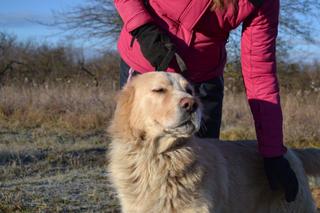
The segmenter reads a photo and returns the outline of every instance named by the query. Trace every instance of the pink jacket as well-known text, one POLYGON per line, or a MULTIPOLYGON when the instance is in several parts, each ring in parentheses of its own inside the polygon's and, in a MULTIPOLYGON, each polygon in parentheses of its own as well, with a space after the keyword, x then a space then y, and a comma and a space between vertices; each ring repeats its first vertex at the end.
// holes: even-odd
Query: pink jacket
MULTIPOLYGON (((279 7, 279 0, 265 0, 261 7, 255 8, 249 0, 239 0, 238 7, 230 7, 226 10, 216 10, 210 13, 210 22, 205 21, 212 0, 149 0, 147 9, 142 0, 115 0, 115 5, 124 23, 118 42, 118 50, 123 60, 136 71, 143 73, 154 69, 151 65, 142 55, 138 42, 131 43, 132 39, 130 32, 145 23, 153 22, 166 31, 176 45, 179 53, 185 61, 188 68, 187 78, 192 82, 201 82, 222 75, 226 60, 226 53, 225 46, 230 31, 243 23, 243 29, 241 43, 241 59, 243 76, 248 100, 254 118, 260 153, 265 157, 279 156, 285 153, 286 149, 283 145, 282 122, 282 113, 280 103, 278 83, 276 73, 276 66, 275 45, 277 34, 279 7), (210 29, 210 33, 200 31, 206 28, 210 29)), ((171 63, 167 71, 172 72, 178 71, 176 63, 171 63)))

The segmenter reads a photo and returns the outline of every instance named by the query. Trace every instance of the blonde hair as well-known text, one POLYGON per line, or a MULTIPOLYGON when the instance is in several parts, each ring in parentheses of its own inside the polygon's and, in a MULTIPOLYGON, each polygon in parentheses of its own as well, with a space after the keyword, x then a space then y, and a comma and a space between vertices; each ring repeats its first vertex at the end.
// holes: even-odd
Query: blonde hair
POLYGON ((211 10, 220 9, 226 9, 228 5, 233 4, 231 5, 236 6, 236 2, 237 4, 238 0, 212 0, 212 5, 211 10))

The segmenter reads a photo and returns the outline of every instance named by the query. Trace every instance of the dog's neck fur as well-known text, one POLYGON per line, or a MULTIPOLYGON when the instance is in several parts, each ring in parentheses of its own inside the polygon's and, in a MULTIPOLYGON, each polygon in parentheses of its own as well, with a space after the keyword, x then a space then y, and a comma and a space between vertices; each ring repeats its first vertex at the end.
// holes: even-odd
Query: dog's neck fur
POLYGON ((140 141, 124 141, 117 139, 112 142, 111 154, 117 159, 122 162, 121 168, 122 172, 116 181, 122 181, 121 185, 126 184, 128 186, 119 190, 120 197, 127 200, 144 212, 174 212, 181 211, 180 206, 187 206, 195 203, 199 196, 196 192, 203 177, 203 170, 198 161, 194 148, 195 144, 192 144, 191 140, 183 139, 188 141, 180 147, 176 148, 168 144, 174 144, 177 140, 181 140, 181 138, 159 137, 153 140, 147 139, 140 141), (151 201, 148 206, 143 206, 147 204, 138 202, 147 199, 151 201), (193 195, 194 196, 182 197, 183 194, 193 195), (161 144, 165 144, 162 148, 161 144), (166 151, 163 147, 167 147, 166 151), (159 154, 159 149, 161 150, 159 154))

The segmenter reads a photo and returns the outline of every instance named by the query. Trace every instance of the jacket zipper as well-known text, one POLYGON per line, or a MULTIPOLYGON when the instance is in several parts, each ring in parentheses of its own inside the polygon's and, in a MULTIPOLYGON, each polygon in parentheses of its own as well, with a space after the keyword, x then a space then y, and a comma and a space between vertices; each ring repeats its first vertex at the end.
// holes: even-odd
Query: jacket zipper
POLYGON ((135 40, 137 38, 134 36, 133 35, 130 43, 130 48, 132 48, 135 40))

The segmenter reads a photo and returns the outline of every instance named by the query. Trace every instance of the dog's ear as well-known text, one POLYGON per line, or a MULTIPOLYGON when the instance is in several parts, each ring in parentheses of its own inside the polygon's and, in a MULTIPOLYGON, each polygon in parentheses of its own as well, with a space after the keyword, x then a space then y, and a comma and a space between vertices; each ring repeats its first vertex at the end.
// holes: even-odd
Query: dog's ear
POLYGON ((111 124, 108 129, 109 134, 113 137, 118 137, 131 138, 132 136, 132 130, 130 124, 130 120, 132 108, 132 105, 134 100, 135 90, 133 86, 129 84, 127 84, 118 94, 116 97, 116 108, 111 124))

